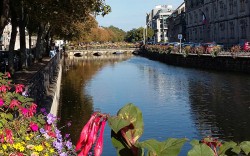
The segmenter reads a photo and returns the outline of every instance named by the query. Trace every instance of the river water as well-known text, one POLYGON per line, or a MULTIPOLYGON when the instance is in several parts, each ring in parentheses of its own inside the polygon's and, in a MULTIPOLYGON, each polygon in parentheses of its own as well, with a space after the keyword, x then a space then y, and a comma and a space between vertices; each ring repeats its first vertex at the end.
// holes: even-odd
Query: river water
MULTIPOLYGON (((144 123, 144 132, 142 136, 139 140, 142 141, 153 138, 162 141, 170 137, 177 138, 200 139, 206 136, 212 136, 226 141, 231 140, 238 142, 246 140, 250 140, 250 79, 249 75, 236 73, 220 72, 195 69, 172 66, 168 65, 141 57, 130 55, 109 55, 111 56, 90 57, 77 57, 65 58, 64 63, 62 81, 59 116, 61 117, 60 126, 65 125, 68 121, 72 121, 72 126, 68 128, 63 129, 64 133, 69 133, 74 143, 77 141, 81 130, 93 111, 99 111, 113 115, 116 115, 117 111, 127 103, 133 103, 142 111, 144 123)), ((106 126, 104 137, 104 147, 103 156, 116 156, 116 151, 111 143, 110 136, 110 128, 106 126)), ((180 155, 186 155, 186 152, 191 149, 189 145, 185 145, 180 155)))

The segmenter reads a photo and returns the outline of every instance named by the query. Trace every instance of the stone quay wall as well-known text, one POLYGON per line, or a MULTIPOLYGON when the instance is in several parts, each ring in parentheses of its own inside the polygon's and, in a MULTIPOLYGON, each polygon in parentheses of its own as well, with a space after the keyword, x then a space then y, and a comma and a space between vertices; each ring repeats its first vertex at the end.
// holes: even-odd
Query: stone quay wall
POLYGON ((170 65, 186 67, 193 68, 197 68, 211 70, 226 71, 233 72, 250 73, 250 58, 249 56, 233 57, 231 54, 213 57, 210 55, 201 55, 199 56, 195 54, 196 55, 189 55, 185 57, 184 56, 183 54, 171 54, 173 53, 168 54, 166 53, 152 52, 145 50, 140 50, 139 55, 150 59, 159 61, 170 65))

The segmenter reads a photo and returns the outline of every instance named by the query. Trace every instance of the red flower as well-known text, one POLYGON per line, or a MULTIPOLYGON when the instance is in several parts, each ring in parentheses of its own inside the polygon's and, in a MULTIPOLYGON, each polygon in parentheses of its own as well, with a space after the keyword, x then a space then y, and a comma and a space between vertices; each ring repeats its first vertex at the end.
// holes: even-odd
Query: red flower
POLYGON ((5 85, 1 85, 3 86, 0 86, 0 91, 4 92, 4 93, 9 90, 10 90, 10 87, 5 85))
POLYGON ((18 85, 15 85, 15 91, 16 93, 20 93, 23 92, 24 85, 20 84, 16 84, 18 85))
POLYGON ((38 131, 39 128, 37 124, 33 122, 30 122, 30 129, 35 132, 38 131))
POLYGON ((10 106, 9 106, 12 110, 15 106, 19 106, 21 103, 17 100, 13 99, 10 103, 10 106))
POLYGON ((0 107, 4 105, 4 102, 2 98, 0 98, 0 107))
POLYGON ((101 156, 101 154, 103 150, 103 135, 105 127, 106 121, 107 120, 103 120, 101 126, 100 134, 95 147, 94 150, 94 155, 97 156, 101 156))
POLYGON ((6 137, 7 144, 8 143, 13 144, 14 143, 13 138, 13 134, 11 130, 9 129, 5 129, 6 137))

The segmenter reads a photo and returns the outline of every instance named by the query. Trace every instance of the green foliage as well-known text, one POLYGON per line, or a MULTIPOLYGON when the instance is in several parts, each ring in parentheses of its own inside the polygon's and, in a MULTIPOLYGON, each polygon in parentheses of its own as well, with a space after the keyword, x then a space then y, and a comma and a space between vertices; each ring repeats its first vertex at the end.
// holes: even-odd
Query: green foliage
POLYGON ((147 140, 143 142, 139 143, 139 146, 148 150, 148 155, 151 156, 151 155, 154 156, 154 155, 159 156, 167 156, 165 155, 177 156, 179 154, 182 147, 187 140, 188 139, 183 138, 183 139, 170 138, 162 142, 160 142, 158 141, 153 139, 147 140))
POLYGON ((125 37, 125 41, 130 42, 136 42, 144 40, 143 39, 143 34, 144 28, 140 27, 140 28, 129 30, 131 31, 128 31, 125 37))
MULTIPOLYGON (((144 156, 145 154, 148 156, 178 156, 183 146, 188 140, 187 138, 170 138, 166 140, 161 142, 154 139, 151 139, 140 142, 139 139, 143 132, 143 123, 142 112, 137 107, 130 103, 126 105, 118 111, 117 116, 110 116, 108 120, 111 131, 111 140, 113 145, 117 150, 117 155, 122 156, 134 155, 135 156, 144 156)), ((211 137, 207 137, 200 140, 193 140, 188 143, 192 145, 192 149, 189 150, 187 154, 189 156, 228 156, 237 154, 244 155, 244 154, 248 155, 250 152, 250 141, 244 141, 238 144, 232 141, 228 142, 223 142, 217 139, 211 137)))

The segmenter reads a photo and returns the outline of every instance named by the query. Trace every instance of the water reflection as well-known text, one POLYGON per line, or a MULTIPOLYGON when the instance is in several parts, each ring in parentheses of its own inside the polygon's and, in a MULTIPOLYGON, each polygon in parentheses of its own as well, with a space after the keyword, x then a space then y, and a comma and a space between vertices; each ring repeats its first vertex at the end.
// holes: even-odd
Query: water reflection
MULTIPOLYGON (((73 123, 69 130, 65 128, 65 131, 70 133, 74 143, 76 142, 82 127, 95 109, 99 109, 103 112, 113 115, 123 106, 129 102, 133 103, 140 108, 143 114, 144 124, 144 132, 139 141, 153 138, 162 141, 169 137, 197 139, 207 136, 219 137, 221 139, 239 141, 250 140, 250 134, 247 132, 250 127, 250 79, 248 75, 244 75, 232 73, 222 73, 176 67, 149 60, 145 58, 122 55, 109 55, 111 56, 93 57, 86 57, 78 58, 74 57, 65 59, 64 62, 61 96, 61 124, 65 125, 70 119, 73 123)), ((115 150, 110 141, 110 129, 107 127, 104 134, 104 147, 103 156, 115 156, 115 150)), ((191 147, 185 145, 181 155, 186 155, 186 151, 191 147)))
POLYGON ((103 56, 97 57, 91 56, 87 57, 68 57, 63 60, 63 67, 62 82, 60 102, 60 108, 64 108, 57 111, 59 112, 58 116, 61 118, 60 125, 61 126, 67 125, 67 122, 72 121, 71 127, 62 129, 62 132, 66 132, 70 134, 73 142, 75 143, 79 136, 81 129, 85 124, 94 110, 93 105, 93 100, 91 95, 85 93, 84 87, 89 80, 102 68, 107 65, 112 65, 119 62, 129 59, 133 55, 111 55, 109 56, 103 56))
POLYGON ((200 77, 195 79, 195 81, 189 81, 189 92, 190 104, 193 118, 195 122, 197 128, 203 137, 207 135, 218 137, 225 140, 232 140, 237 141, 250 140, 250 135, 248 130, 250 129, 250 97, 247 95, 250 95, 250 80, 249 76, 245 75, 233 74, 218 74, 208 73, 204 75, 197 75, 200 77))

